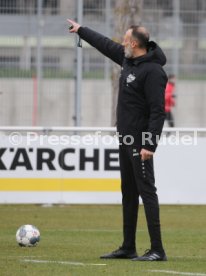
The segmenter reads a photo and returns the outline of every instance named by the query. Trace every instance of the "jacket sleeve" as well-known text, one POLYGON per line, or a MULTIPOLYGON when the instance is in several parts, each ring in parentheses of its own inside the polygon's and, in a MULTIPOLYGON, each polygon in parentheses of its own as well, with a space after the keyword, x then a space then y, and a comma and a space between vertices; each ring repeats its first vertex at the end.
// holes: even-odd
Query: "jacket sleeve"
POLYGON ((167 76, 159 64, 147 74, 145 84, 145 92, 146 102, 149 110, 149 117, 148 130, 147 128, 148 135, 145 135, 145 137, 150 139, 143 141, 142 148, 146 149, 150 151, 155 152, 158 144, 158 139, 160 138, 165 118, 165 89, 167 81, 167 76))
POLYGON ((122 65, 124 57, 124 49, 122 45, 113 41, 110 39, 86 27, 80 27, 78 31, 79 36, 84 40, 101 52, 101 53, 109 58, 115 62, 120 65, 122 65))

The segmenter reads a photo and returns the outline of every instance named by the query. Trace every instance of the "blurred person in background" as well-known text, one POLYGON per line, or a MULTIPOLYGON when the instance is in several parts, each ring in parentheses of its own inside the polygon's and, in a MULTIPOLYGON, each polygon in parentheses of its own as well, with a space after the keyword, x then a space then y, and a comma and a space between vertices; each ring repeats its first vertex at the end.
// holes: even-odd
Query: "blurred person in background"
POLYGON ((165 91, 165 106, 166 120, 168 123, 169 127, 174 127, 174 117, 172 111, 172 109, 175 105, 175 96, 174 92, 175 88, 175 76, 174 74, 170 74, 169 76, 168 74, 168 80, 165 91))

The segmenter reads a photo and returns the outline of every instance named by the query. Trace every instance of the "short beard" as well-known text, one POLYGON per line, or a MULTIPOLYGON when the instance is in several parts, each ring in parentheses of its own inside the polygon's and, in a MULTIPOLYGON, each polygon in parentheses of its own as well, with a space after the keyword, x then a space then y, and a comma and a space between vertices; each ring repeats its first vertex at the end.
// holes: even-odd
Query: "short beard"
POLYGON ((125 57, 128 58, 132 58, 133 56, 133 51, 131 47, 130 46, 129 44, 128 46, 124 48, 125 57))

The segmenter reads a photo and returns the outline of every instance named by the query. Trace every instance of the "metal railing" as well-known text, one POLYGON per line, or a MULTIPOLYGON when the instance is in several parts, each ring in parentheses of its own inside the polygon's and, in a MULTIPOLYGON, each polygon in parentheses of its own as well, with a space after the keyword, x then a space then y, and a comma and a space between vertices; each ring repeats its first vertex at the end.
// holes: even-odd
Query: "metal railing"
MULTIPOLYGON (((82 133, 87 132, 99 132, 97 131, 106 132, 115 132, 118 130, 114 127, 71 127, 57 126, 52 127, 48 126, 46 127, 38 126, 34 127, 26 126, 0 126, 0 132, 16 131, 23 132, 31 131, 38 132, 78 132, 82 133)), ((185 128, 179 127, 169 128, 171 127, 165 127, 164 129, 163 127, 163 132, 180 132, 185 133, 189 132, 206 133, 206 128, 197 128, 189 127, 185 128)))

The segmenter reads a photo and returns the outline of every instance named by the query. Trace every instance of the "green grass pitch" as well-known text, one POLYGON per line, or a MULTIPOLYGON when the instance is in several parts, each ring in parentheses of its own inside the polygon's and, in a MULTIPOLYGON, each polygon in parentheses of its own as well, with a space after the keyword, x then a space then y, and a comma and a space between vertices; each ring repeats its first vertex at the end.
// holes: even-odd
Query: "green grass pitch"
MULTIPOLYGON (((39 205, 0 205, 0 275, 3 276, 29 275, 27 276, 40 275, 45 276, 78 275, 87 276, 106 275, 111 276, 116 275, 120 276, 129 275, 145 276, 150 275, 158 276, 173 275, 171 271, 178 273, 174 275, 206 275, 206 206, 161 206, 161 213, 162 233, 165 247, 169 261, 156 263, 145 263, 133 262, 129 260, 100 260, 99 256, 115 249, 121 244, 122 238, 121 206, 89 205, 58 205, 46 208, 39 205), (38 246, 31 248, 22 248, 18 246, 15 240, 15 234, 18 227, 23 224, 33 224, 38 227, 41 233, 41 240, 38 246), (94 265, 96 264, 107 264, 105 265, 94 265)), ((141 205, 139 216, 137 242, 138 253, 143 254, 145 249, 149 248, 149 240, 142 206, 141 205)))

